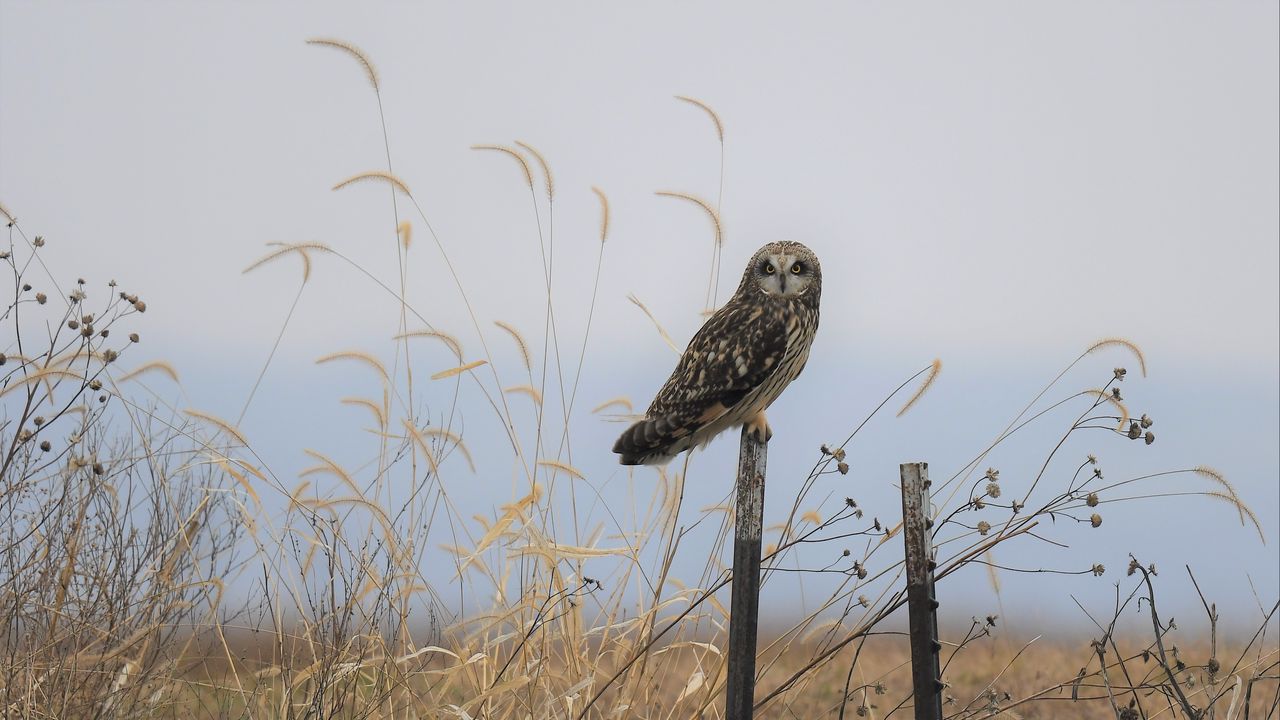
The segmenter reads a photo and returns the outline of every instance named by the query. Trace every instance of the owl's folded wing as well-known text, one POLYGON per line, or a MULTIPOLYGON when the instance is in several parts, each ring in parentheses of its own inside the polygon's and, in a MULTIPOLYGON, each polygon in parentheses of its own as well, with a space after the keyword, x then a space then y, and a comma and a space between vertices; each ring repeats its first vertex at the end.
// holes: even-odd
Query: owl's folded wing
POLYGON ((646 419, 635 424, 619 440, 614 451, 633 455, 658 450, 719 419, 769 378, 781 365, 787 346, 786 322, 779 315, 760 307, 727 305, 719 311, 694 335, 672 375, 658 393, 646 414, 646 419))

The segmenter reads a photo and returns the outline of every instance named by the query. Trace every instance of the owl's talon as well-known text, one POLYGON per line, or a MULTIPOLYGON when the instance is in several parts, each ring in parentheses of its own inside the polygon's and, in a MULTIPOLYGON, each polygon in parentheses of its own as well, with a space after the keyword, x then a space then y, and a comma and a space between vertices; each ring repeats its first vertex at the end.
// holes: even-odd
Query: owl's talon
POLYGON ((769 442, 773 435, 772 430, 768 423, 764 412, 760 412, 746 424, 746 428, 748 433, 756 442, 765 443, 769 442))

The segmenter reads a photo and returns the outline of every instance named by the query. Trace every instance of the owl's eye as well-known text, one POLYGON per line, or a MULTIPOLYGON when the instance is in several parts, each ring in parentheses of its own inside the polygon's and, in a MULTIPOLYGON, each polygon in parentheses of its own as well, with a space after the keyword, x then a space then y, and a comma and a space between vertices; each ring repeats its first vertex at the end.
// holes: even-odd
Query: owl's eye
POLYGON ((803 265, 800 263, 795 263, 791 269, 792 274, 800 275, 803 271, 803 265))
POLYGON ((775 266, 771 263, 766 263, 763 269, 766 274, 770 275, 775 274, 776 270, 775 266))

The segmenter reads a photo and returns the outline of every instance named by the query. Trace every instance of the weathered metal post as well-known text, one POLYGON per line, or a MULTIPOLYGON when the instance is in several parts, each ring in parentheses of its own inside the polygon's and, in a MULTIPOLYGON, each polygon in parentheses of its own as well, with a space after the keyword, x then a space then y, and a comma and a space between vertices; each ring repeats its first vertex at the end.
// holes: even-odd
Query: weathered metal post
POLYGON ((742 431, 736 489, 736 513, 727 666, 726 720, 751 720, 753 713, 760 577, 762 527, 767 443, 755 441, 744 426, 742 431))
POLYGON ((927 463, 905 463, 900 465, 909 620, 915 716, 916 720, 942 720, 942 684, 940 678, 939 652, 941 648, 938 635, 934 578, 936 563, 930 532, 932 524, 927 463))

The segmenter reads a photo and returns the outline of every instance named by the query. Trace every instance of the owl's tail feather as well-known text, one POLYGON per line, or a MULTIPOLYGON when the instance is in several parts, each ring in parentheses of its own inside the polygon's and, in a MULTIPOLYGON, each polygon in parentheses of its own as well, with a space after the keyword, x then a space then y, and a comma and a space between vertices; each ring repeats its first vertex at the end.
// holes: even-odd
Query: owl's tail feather
POLYGON ((679 451, 671 447, 688 433, 687 429, 677 426, 669 417, 660 417, 655 419, 646 419, 636 422, 623 432, 614 445, 612 451, 620 455, 620 464, 625 465, 660 464, 667 462, 679 451))

